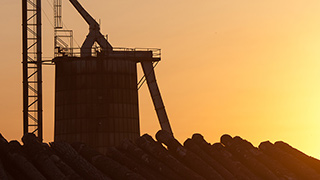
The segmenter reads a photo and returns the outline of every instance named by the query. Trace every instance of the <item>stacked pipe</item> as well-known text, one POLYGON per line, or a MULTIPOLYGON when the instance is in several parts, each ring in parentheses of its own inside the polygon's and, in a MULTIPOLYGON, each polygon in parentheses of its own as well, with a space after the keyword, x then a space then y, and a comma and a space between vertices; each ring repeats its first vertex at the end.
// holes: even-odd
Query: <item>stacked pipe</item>
POLYGON ((140 137, 134 141, 125 140, 116 147, 110 147, 106 154, 102 154, 85 144, 79 143, 54 142, 49 144, 39 142, 37 137, 32 134, 26 134, 22 139, 23 145, 16 141, 9 142, 0 134, 0 179, 8 180, 21 179, 33 180, 34 179, 44 180, 67 179, 75 180, 88 179, 88 180, 95 179, 99 180, 108 179, 122 180, 128 179, 141 180, 184 179, 191 180, 195 179, 202 180, 206 179, 245 180, 255 179, 256 180, 267 180, 271 179, 288 180, 309 180, 320 179, 320 161, 303 153, 287 144, 279 141, 273 144, 267 141, 260 144, 258 148, 253 146, 250 142, 237 136, 223 135, 220 142, 212 144, 208 143, 201 134, 195 134, 189 138, 182 144, 169 133, 161 130, 156 135, 156 140, 147 134, 140 137))
POLYGON ((273 144, 268 141, 267 141, 260 144, 259 147, 262 151, 263 152, 268 155, 282 164, 292 172, 299 178, 297 179, 320 179, 320 174, 315 171, 314 167, 310 167, 300 160, 294 156, 284 151, 277 147, 273 144))

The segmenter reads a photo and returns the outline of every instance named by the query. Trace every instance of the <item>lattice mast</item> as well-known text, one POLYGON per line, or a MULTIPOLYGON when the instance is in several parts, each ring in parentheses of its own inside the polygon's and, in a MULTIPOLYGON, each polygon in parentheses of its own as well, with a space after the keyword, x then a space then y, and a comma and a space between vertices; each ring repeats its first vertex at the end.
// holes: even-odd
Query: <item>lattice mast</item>
POLYGON ((41 142, 43 138, 43 120, 42 97, 42 43, 41 10, 41 0, 22 0, 22 10, 23 32, 23 61, 22 59, 23 67, 23 133, 35 133, 41 142))

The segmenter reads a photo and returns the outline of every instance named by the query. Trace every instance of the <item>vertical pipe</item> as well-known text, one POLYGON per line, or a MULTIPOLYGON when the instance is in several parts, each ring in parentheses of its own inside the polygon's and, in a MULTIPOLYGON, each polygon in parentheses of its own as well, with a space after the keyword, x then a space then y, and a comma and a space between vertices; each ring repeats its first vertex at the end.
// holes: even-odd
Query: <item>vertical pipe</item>
POLYGON ((152 99, 157 115, 160 125, 162 129, 168 132, 173 136, 173 134, 169 121, 164 105, 160 92, 160 91, 157 84, 153 66, 153 63, 150 61, 142 61, 141 63, 145 77, 146 77, 147 83, 152 99))
POLYGON ((41 142, 43 139, 43 119, 42 99, 42 36, 41 11, 41 0, 37 0, 37 20, 36 18, 37 24, 37 72, 37 80, 38 100, 38 124, 38 137, 41 142))
POLYGON ((27 79, 28 75, 27 64, 27 58, 28 54, 27 53, 27 0, 22 0, 22 24, 23 32, 22 30, 23 40, 23 62, 22 60, 23 66, 23 134, 29 133, 28 132, 28 84, 27 79))

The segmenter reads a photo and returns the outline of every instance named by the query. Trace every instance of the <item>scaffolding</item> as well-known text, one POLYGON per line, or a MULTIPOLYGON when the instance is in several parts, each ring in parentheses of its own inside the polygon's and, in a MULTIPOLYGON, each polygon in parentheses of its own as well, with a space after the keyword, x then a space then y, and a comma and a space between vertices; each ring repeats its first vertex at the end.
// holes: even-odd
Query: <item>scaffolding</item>
POLYGON ((71 30, 67 30, 63 29, 62 14, 62 0, 54 0, 54 47, 54 57, 65 56, 69 56, 73 54, 73 31, 71 30))

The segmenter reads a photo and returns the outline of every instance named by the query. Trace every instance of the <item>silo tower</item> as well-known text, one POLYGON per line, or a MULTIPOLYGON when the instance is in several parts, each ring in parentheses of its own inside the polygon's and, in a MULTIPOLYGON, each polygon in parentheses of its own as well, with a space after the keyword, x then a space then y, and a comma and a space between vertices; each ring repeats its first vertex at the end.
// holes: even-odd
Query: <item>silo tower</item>
MULTIPOLYGON (((77 0, 69 0, 72 4, 89 25, 89 32, 79 51, 71 47, 63 47, 56 45, 56 56, 53 60, 56 68, 55 105, 55 141, 63 140, 69 142, 75 142, 80 141, 92 146, 101 152, 105 152, 107 147, 116 145, 126 138, 133 140, 140 136, 137 79, 137 63, 141 63, 162 130, 163 129, 173 134, 169 122, 155 77, 153 63, 161 60, 161 49, 146 49, 118 48, 112 47, 105 37, 101 34, 99 25, 81 5, 77 0)), ((58 13, 61 6, 55 6, 55 17, 62 18, 58 13)), ((55 0, 57 4, 61 4, 61 0, 55 0)))

